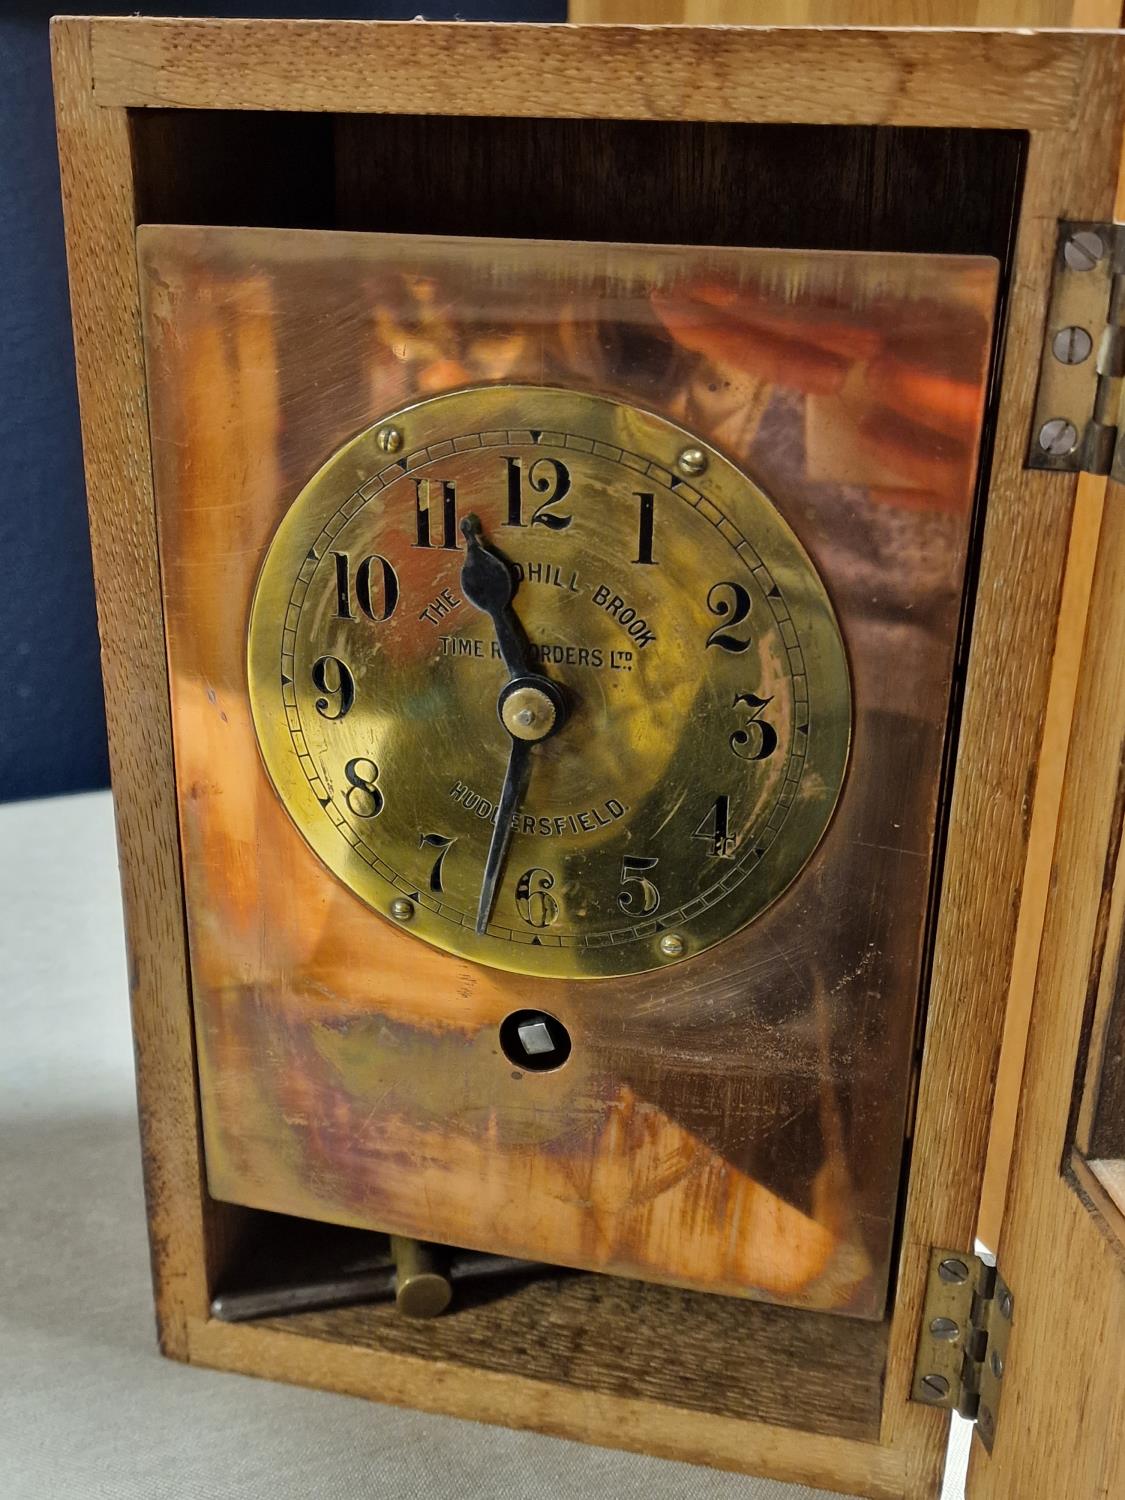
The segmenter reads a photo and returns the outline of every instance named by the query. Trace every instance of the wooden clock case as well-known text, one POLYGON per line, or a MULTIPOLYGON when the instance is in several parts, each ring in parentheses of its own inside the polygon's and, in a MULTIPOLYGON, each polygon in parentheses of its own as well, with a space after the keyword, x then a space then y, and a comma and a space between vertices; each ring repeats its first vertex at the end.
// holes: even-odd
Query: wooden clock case
POLYGON ((909 1400, 933 1246, 972 1247, 1015 952, 1041 950, 1016 1164, 1000 1256, 1020 1308, 1008 1354, 1011 1394, 991 1458, 977 1457, 973 1495, 1110 1493, 1114 1444, 1046 1444, 1047 1410, 1098 1435, 1120 1417, 1121 1388, 1111 1352, 1125 1334, 1125 1302, 1112 1205, 1084 1172, 1070 1105, 1094 999, 1117 948, 1116 859, 1123 813, 1116 750, 1125 735, 1125 513, 1107 480, 1025 467, 1059 221, 1111 218, 1123 132, 1125 39, 1116 34, 514 26, 69 18, 53 25, 54 66, 85 451, 125 903, 156 1303, 162 1350, 179 1359, 873 1496, 937 1495, 948 1416, 909 1400), (336 1231, 212 1201, 204 1186, 135 250, 135 226, 148 221, 469 234, 988 254, 1002 263, 1002 343, 985 447, 983 521, 932 949, 896 1274, 885 1320, 871 1324, 585 1275, 540 1283, 427 1326, 371 1306, 227 1325, 208 1314, 216 1285, 254 1254, 333 1263, 336 1231), (1050 901, 1022 901, 1029 836, 1051 837, 1055 805, 1037 777, 1060 620, 1077 636, 1088 619, 1050 901), (1069 1383, 1056 1374, 1060 1322, 1077 1318, 1105 1378, 1069 1383))

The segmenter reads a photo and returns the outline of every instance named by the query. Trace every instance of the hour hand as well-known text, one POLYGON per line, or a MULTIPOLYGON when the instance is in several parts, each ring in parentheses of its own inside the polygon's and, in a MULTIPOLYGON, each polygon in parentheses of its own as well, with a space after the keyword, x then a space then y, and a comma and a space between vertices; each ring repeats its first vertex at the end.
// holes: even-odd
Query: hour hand
POLYGON ((488 615, 493 625, 501 655, 511 677, 530 675, 533 671, 527 641, 510 605, 518 582, 511 564, 483 541, 480 520, 474 515, 468 515, 462 520, 461 529, 466 539, 465 557, 460 576, 461 589, 471 605, 488 615))

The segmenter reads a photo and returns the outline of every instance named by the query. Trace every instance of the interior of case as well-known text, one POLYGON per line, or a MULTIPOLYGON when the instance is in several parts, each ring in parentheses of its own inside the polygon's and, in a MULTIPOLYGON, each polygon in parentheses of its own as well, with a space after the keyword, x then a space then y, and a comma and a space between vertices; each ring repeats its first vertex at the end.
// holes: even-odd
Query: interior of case
MULTIPOLYGON (((461 235, 989 255, 1001 265, 999 344, 1025 146, 1022 135, 999 131, 205 112, 151 110, 132 115, 140 223, 227 224, 461 235)), ((462 1297, 454 1317, 413 1323, 384 1303, 295 1313, 273 1324, 362 1347, 437 1357, 473 1368, 543 1377, 600 1392, 660 1396, 692 1409, 869 1440, 878 1435, 890 1314, 870 1324, 610 1277, 567 1272, 494 1284, 462 1297)), ((386 1254, 379 1236, 230 1205, 217 1205, 211 1283, 215 1293, 329 1277, 386 1254)), ((954 696, 956 702, 968 645, 972 591, 971 562, 954 696)), ((944 807, 955 758, 955 733, 947 749, 944 807)), ((980 473, 988 476, 988 417, 980 473)), ((940 876, 940 832, 931 893, 940 876)))

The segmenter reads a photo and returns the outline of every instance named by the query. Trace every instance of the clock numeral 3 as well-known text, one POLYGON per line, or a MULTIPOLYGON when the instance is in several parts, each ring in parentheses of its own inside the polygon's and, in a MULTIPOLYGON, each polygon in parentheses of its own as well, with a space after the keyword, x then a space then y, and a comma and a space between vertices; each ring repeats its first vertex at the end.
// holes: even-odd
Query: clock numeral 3
POLYGON ((314 686, 326 696, 315 700, 315 709, 324 719, 339 720, 345 717, 354 702, 355 694, 355 682, 351 672, 345 663, 335 656, 327 655, 319 658, 312 664, 311 673, 314 686))
POLYGON ((741 584, 730 581, 723 581, 712 586, 707 597, 707 606, 710 612, 724 618, 724 624, 714 629, 708 637, 706 647, 716 646, 728 652, 739 653, 744 651, 750 646, 752 637, 748 632, 745 640, 729 633, 730 629, 744 622, 749 615, 751 607, 751 595, 741 584))
POLYGON ((572 515, 560 515, 550 509, 567 495, 571 487, 571 476, 565 465, 555 459, 539 458, 532 463, 526 477, 531 489, 544 497, 534 509, 529 524, 523 521, 523 487, 524 475, 522 461, 518 457, 505 455, 507 470, 508 516, 506 524, 510 526, 540 525, 554 531, 560 531, 569 527, 573 519, 572 515))
POLYGON ((456 494, 454 482, 447 480, 415 479, 415 494, 417 547, 439 546, 446 550, 458 550, 456 494), (440 530, 441 540, 435 542, 434 537, 440 530))
POLYGON ((741 728, 730 734, 729 745, 735 755, 746 761, 761 761, 772 755, 779 743, 777 730, 759 717, 772 701, 772 697, 760 698, 750 692, 735 694, 732 706, 744 705, 750 711, 741 728))
POLYGON ((618 904, 621 910, 635 917, 646 917, 655 913, 660 907, 660 891, 644 872, 654 869, 659 862, 658 858, 623 856, 620 879, 623 887, 636 885, 637 889, 622 889, 618 896, 618 904))
POLYGON ((345 768, 345 776, 349 784, 346 800, 348 808, 355 816, 366 819, 378 816, 384 808, 384 797, 376 784, 379 773, 377 765, 368 758, 358 757, 347 761, 345 768))
POLYGON ((691 836, 706 842, 710 845, 709 853, 712 857, 729 859, 734 857, 738 841, 736 836, 732 836, 729 831, 729 796, 724 794, 717 797, 711 809, 691 836))
MULTIPOLYGON (((397 575, 392 565, 385 557, 376 554, 364 557, 355 570, 354 591, 356 605, 369 620, 380 622, 389 619, 397 606, 399 595, 399 585, 397 575), (373 583, 376 567, 378 582, 373 589, 373 583), (381 608, 376 602, 381 597, 381 608)), ((335 562, 335 577, 337 596, 337 619, 357 620, 352 610, 352 584, 349 554, 338 552, 331 552, 335 562)))
POLYGON ((554 876, 544 868, 534 867, 520 876, 516 888, 516 905, 522 920, 529 926, 540 929, 550 926, 557 920, 559 913, 558 903, 549 893, 555 883, 554 876))
POLYGON ((432 868, 429 880, 429 887, 432 893, 444 894, 442 879, 443 863, 449 850, 456 841, 456 837, 448 838, 436 833, 420 834, 419 849, 428 846, 439 851, 432 868))

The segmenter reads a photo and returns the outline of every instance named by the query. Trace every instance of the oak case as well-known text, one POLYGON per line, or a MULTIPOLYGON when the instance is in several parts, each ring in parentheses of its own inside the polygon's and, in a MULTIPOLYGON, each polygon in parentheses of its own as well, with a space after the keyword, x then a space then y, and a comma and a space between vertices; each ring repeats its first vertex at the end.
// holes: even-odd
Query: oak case
POLYGON ((631 1447, 880 1496, 936 1494, 946 1425, 940 1414, 906 1404, 930 1245, 972 1242, 1051 664, 1077 478, 1023 469, 1057 220, 1109 217, 1120 145, 1122 47, 1117 36, 530 28, 72 20, 55 24, 56 85, 91 513, 126 904, 154 1267, 162 1347, 178 1358, 344 1390, 631 1447), (1006 346, 993 423, 990 476, 933 958, 893 1309, 884 1322, 842 1336, 815 1314, 723 1302, 614 1280, 547 1284, 421 1332, 366 1309, 233 1328, 207 1316, 213 1286, 267 1225, 257 1214, 213 1203, 203 1186, 144 375, 139 336, 134 230, 143 220, 508 234, 529 163, 565 162, 519 216, 523 234, 642 240, 656 203, 671 238, 704 197, 715 242, 995 254, 1007 270, 1006 346), (631 151, 661 165, 621 193, 631 151), (283 190, 255 161, 282 152, 290 173, 283 190), (483 195, 468 193, 485 152, 496 172, 483 195), (528 1349, 529 1321, 549 1331, 528 1349), (808 194, 790 191, 799 166, 808 194))

